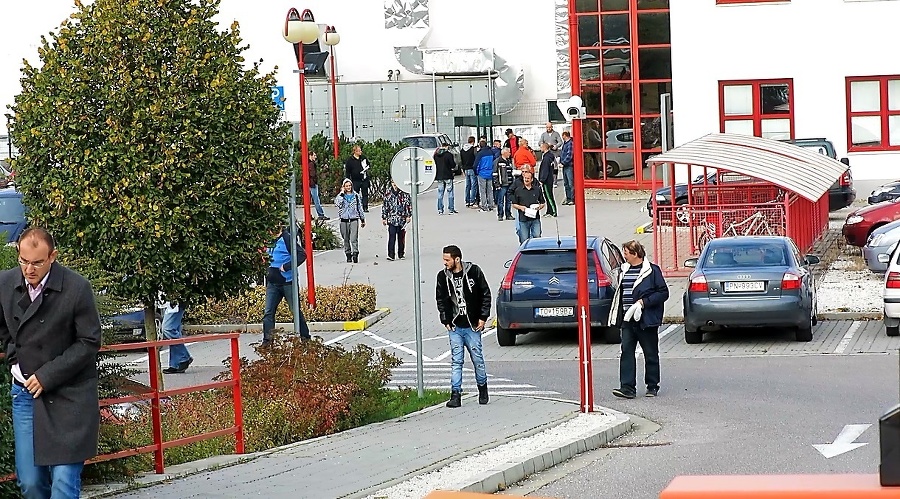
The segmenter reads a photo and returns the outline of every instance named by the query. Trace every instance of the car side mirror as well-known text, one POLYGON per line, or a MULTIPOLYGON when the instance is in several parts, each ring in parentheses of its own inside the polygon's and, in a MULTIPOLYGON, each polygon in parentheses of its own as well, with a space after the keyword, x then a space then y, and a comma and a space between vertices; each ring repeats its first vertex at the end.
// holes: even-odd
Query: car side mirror
POLYGON ((884 253, 877 255, 877 259, 879 263, 881 263, 886 264, 890 262, 890 254, 884 253))
POLYGON ((505 268, 509 269, 512 263, 512 260, 509 260, 505 262, 504 267, 505 268))
POLYGON ((815 265, 819 263, 821 261, 819 257, 815 255, 805 255, 804 260, 806 265, 815 265))
POLYGON ((698 258, 691 258, 684 261, 684 266, 688 268, 696 268, 698 263, 698 258))
POLYGON ((849 158, 845 157, 840 159, 840 162, 848 166, 850 166, 850 163, 849 158))

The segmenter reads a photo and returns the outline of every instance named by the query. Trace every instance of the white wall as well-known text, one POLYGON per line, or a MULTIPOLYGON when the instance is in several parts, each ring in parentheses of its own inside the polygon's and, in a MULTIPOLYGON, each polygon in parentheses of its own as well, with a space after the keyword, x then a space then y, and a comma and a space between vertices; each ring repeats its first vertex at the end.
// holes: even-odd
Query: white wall
POLYGON ((900 74, 900 64, 894 52, 897 45, 897 21, 900 17, 900 0, 793 0, 789 2, 737 5, 715 5, 714 0, 670 0, 671 14, 674 113, 676 145, 719 130, 718 81, 726 80, 793 78, 795 138, 826 137, 833 141, 840 157, 849 155, 854 177, 860 179, 898 178, 899 153, 847 153, 847 141, 845 77, 900 74))
MULTIPOLYGON (((236 19, 240 24, 241 33, 248 46, 246 61, 263 60, 262 71, 271 71, 277 64, 279 85, 285 86, 287 102, 297 102, 297 76, 291 72, 296 66, 293 52, 281 35, 285 14, 290 7, 311 9, 318 23, 333 24, 341 35, 341 41, 336 50, 337 72, 343 82, 385 80, 388 69, 401 68, 393 53, 394 45, 415 45, 420 41, 424 32, 410 34, 384 28, 384 0, 378 0, 283 0, 222 0, 220 24, 226 26, 236 19)), ((428 48, 494 48, 496 54, 514 62, 521 62, 526 69, 524 103, 556 99, 556 75, 554 35, 554 1, 544 0, 524 8, 520 0, 430 0, 431 34, 426 42, 428 48)), ((40 36, 55 29, 75 8, 71 0, 44 0, 28 2, 9 0, 0 9, 0 118, 21 88, 19 82, 22 58, 38 64, 37 49, 40 36)), ((297 120, 299 113, 296 106, 288 105, 286 119, 297 120)), ((0 119, 0 135, 6 132, 6 120, 0 119)), ((416 78, 404 71, 401 79, 416 78)))

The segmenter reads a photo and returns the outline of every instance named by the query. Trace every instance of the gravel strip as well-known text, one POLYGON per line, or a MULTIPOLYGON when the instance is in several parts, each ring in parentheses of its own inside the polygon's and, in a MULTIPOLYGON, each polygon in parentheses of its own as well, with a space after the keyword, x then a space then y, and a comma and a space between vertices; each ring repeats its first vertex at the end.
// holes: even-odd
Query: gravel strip
POLYGON ((880 312, 883 307, 883 277, 873 273, 867 269, 857 270, 861 264, 848 255, 840 255, 831 265, 817 284, 818 311, 826 313, 831 312, 880 312))
POLYGON ((420 499, 435 490, 446 489, 488 470, 504 463, 515 462, 523 456, 531 455, 545 449, 557 447, 576 438, 604 429, 616 420, 615 416, 599 413, 579 414, 579 415, 552 428, 531 436, 515 440, 465 458, 432 472, 421 475, 379 491, 365 499, 420 499))

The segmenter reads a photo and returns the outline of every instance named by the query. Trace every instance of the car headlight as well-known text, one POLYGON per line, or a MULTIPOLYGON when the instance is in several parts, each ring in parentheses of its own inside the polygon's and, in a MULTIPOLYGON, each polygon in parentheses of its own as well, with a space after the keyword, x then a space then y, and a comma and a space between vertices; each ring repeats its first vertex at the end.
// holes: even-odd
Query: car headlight
POLYGON ((851 225, 859 223, 863 221, 865 219, 861 216, 857 215, 852 215, 847 218, 845 223, 848 225, 851 225))
POLYGON ((884 234, 878 234, 872 236, 867 243, 867 246, 871 247, 875 247, 879 245, 880 241, 884 239, 884 234))
POLYGON ((668 200, 668 199, 665 195, 657 194, 656 197, 656 201, 659 202, 667 202, 668 200))

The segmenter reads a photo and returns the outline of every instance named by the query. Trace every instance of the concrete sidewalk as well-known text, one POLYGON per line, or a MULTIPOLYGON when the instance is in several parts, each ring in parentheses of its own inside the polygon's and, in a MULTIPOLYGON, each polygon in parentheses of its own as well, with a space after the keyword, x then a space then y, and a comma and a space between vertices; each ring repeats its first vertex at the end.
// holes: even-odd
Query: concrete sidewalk
MULTIPOLYGON (((124 486, 112 485, 86 488, 83 497, 143 498, 148 497, 240 498, 252 496, 275 498, 364 497, 377 491, 475 454, 555 427, 576 417, 579 409, 577 405, 569 402, 532 397, 495 396, 487 406, 479 406, 474 396, 466 396, 461 409, 449 410, 440 405, 391 421, 375 424, 249 456, 228 456, 168 468, 166 475, 146 475, 137 482, 147 488, 125 491, 124 486)), ((551 467, 579 453, 606 444, 632 428, 628 416, 612 411, 605 412, 610 416, 603 426, 573 440, 563 441, 537 454, 519 456, 504 463, 510 469, 498 471, 504 480, 498 479, 494 469, 472 469, 470 477, 459 482, 458 488, 496 491, 506 481, 519 481, 526 475, 551 467)))

